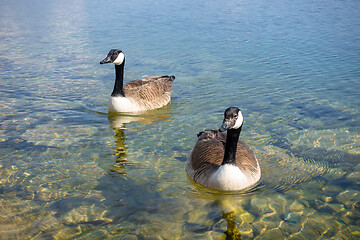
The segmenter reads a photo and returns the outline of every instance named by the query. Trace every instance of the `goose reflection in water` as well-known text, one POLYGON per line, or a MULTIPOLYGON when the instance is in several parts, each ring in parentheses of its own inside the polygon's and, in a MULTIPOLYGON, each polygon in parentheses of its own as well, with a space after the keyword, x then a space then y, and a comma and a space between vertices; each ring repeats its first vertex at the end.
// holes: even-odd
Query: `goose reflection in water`
POLYGON ((240 240, 241 238, 241 234, 239 230, 237 229, 236 224, 236 216, 234 211, 230 211, 232 212, 223 212, 222 217, 222 218, 226 220, 227 224, 227 229, 224 233, 224 236, 226 240, 240 240))
POLYGON ((126 175, 127 173, 126 168, 125 170, 127 159, 127 151, 125 130, 127 125, 135 122, 147 124, 154 124, 169 121, 173 119, 169 107, 164 107, 164 108, 142 113, 129 115, 123 114, 109 114, 108 119, 111 127, 114 131, 115 135, 114 136, 115 140, 114 142, 115 146, 114 147, 115 151, 116 161, 110 170, 118 173, 122 175, 126 175))
MULTIPOLYGON (((189 211, 187 217, 189 220, 185 224, 185 229, 190 232, 199 233, 208 233, 215 232, 216 238, 220 232, 221 234, 221 239, 232 240, 238 240, 244 238, 248 239, 253 237, 253 234, 249 227, 252 223, 252 218, 248 211, 242 208, 247 205, 247 203, 250 195, 254 194, 257 190, 259 186, 254 186, 241 191, 227 192, 213 190, 202 186, 196 183, 189 178, 188 178, 193 187, 194 187, 190 193, 190 197, 198 200, 195 202, 202 202, 206 204, 202 205, 205 208, 202 217, 189 211), (199 218, 202 218, 201 222, 206 222, 210 224, 201 224, 197 223, 199 218)), ((201 210, 199 211, 197 206, 197 212, 202 212, 201 210)))
MULTIPOLYGON (((241 239, 241 233, 238 227, 243 224, 242 219, 238 220, 236 215, 239 213, 239 209, 234 207, 230 207, 228 200, 216 200, 208 202, 210 204, 206 204, 206 208, 210 208, 214 210, 210 212, 206 211, 206 215, 201 217, 201 218, 207 218, 206 222, 212 222, 207 225, 202 224, 192 221, 185 223, 185 229, 189 232, 204 234, 208 234, 212 232, 217 234, 213 235, 218 237, 218 233, 222 233, 221 235, 221 239, 232 240, 237 240, 241 239), (226 223, 226 228, 224 227, 226 223)), ((204 219, 200 220, 204 223, 204 219)))
POLYGON ((115 151, 114 155, 116 156, 116 161, 113 165, 111 169, 111 171, 113 171, 118 173, 122 175, 126 175, 127 173, 125 169, 125 162, 127 161, 126 156, 127 147, 126 144, 125 129, 125 125, 124 123, 124 128, 115 128, 113 129, 115 133, 114 137, 115 139, 114 144, 115 142, 115 151))
POLYGON ((226 230, 223 234, 222 239, 231 240, 240 240, 241 238, 241 232, 238 230, 237 225, 238 224, 236 220, 236 213, 234 205, 231 204, 229 200, 229 196, 225 196, 225 198, 220 199, 214 202, 221 209, 222 213, 222 219, 226 220, 227 226, 226 230))

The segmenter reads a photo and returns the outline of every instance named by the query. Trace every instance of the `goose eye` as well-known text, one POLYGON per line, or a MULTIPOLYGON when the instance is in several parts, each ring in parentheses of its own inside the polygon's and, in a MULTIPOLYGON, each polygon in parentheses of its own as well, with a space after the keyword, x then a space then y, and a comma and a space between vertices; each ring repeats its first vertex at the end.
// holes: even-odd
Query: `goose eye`
POLYGON ((115 54, 111 56, 112 61, 115 61, 118 56, 118 54, 115 54))

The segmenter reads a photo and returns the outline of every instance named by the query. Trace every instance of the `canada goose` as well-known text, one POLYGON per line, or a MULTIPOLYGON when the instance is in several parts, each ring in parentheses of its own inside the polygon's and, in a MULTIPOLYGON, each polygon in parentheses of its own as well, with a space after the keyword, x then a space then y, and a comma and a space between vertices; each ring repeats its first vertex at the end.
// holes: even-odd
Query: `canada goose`
POLYGON ((240 190, 248 187, 258 182, 261 176, 260 167, 256 158, 252 150, 242 141, 238 142, 243 123, 243 117, 239 108, 231 107, 225 110, 223 123, 219 130, 208 132, 199 132, 198 139, 187 161, 186 170, 190 178, 197 183, 209 188, 217 190, 230 191, 240 190), (227 130, 227 134, 223 132, 227 130))
POLYGON ((125 59, 124 53, 120 50, 116 49, 111 49, 106 58, 100 62, 100 64, 113 63, 115 66, 116 79, 115 80, 114 88, 108 103, 108 112, 136 112, 150 110, 162 107, 168 104, 170 100, 170 96, 172 89, 172 83, 176 76, 155 76, 129 82, 124 85, 123 83, 125 59))

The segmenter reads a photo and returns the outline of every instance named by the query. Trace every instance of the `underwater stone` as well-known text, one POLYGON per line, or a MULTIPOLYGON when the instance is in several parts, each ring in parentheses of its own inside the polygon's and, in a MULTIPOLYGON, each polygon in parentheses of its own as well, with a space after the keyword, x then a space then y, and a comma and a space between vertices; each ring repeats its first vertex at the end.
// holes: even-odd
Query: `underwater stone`
POLYGON ((46 216, 38 220, 33 226, 32 225, 31 231, 35 233, 38 232, 46 232, 46 231, 54 228, 61 225, 57 219, 55 217, 51 216, 46 216))
POLYGON ((346 236, 342 239, 359 239, 360 235, 360 227, 357 225, 350 225, 346 228, 341 229, 337 235, 346 236))
POLYGON ((353 170, 355 172, 360 172, 360 163, 356 165, 353 170))
POLYGON ((254 235, 253 230, 250 226, 249 228, 241 228, 240 233, 241 233, 241 237, 243 237, 240 239, 253 239, 254 235))
POLYGON ((265 223, 260 220, 255 222, 252 225, 254 234, 257 235, 259 235, 266 231, 266 227, 265 223))
POLYGON ((256 215, 261 216, 267 213, 271 213, 275 211, 269 207, 269 204, 267 200, 265 199, 255 198, 251 200, 251 212, 255 213, 256 215))
POLYGON ((325 195, 321 195, 323 196, 320 196, 320 199, 325 202, 328 203, 332 202, 333 200, 333 198, 325 195))
POLYGON ((320 209, 324 207, 325 205, 326 204, 322 201, 317 199, 318 200, 314 200, 308 201, 309 203, 309 207, 315 209, 320 209))
POLYGON ((83 236, 80 235, 80 236, 75 239, 81 240, 84 239, 84 240, 89 239, 104 239, 108 238, 108 232, 102 229, 101 229, 93 231, 85 230, 83 231, 86 232, 86 231, 89 233, 83 234, 83 236))
POLYGON ((311 189, 306 189, 301 192, 302 194, 301 196, 302 198, 308 200, 306 201, 312 200, 310 201, 316 200, 318 196, 311 191, 311 189))
POLYGON ((337 235, 331 238, 331 240, 343 240, 348 238, 340 233, 337 234, 337 235), (337 236, 340 235, 341 234, 341 236, 337 236))
POLYGON ((33 200, 35 197, 35 192, 28 186, 27 185, 21 193, 22 198, 26 200, 33 200))
POLYGON ((360 172, 353 172, 349 174, 346 178, 351 181, 355 182, 359 182, 360 180, 360 172))
POLYGON ((292 212, 296 211, 300 211, 304 209, 305 207, 303 204, 296 200, 289 206, 289 210, 292 212))
POLYGON ((351 210, 346 212, 345 215, 352 219, 352 220, 357 221, 355 220, 360 220, 359 218, 360 214, 360 209, 353 209, 351 210))
POLYGON ((357 236, 355 237, 360 238, 360 228, 359 230, 355 230, 351 232, 352 237, 353 236, 357 236))
MULTIPOLYGON (((327 227, 324 223, 313 218, 308 218, 304 224, 303 225, 303 229, 302 231, 304 235, 305 239, 314 239, 315 236, 320 236, 327 231, 328 228, 327 227)), ((314 217, 316 217, 315 215, 314 217)))
POLYGON ((337 194, 343 190, 343 188, 337 185, 329 184, 325 186, 322 189, 322 191, 326 192, 328 196, 329 195, 337 194))
POLYGON ((278 215, 285 212, 285 210, 287 203, 288 200, 281 195, 276 195, 278 196, 273 196, 269 201, 269 207, 272 209, 277 209, 275 210, 278 215))
POLYGON ((249 223, 253 222, 255 218, 251 213, 246 212, 240 215, 240 219, 241 219, 243 223, 249 223))
POLYGON ((337 212, 341 212, 345 211, 345 208, 343 204, 333 203, 329 204, 326 205, 334 211, 337 212))
POLYGON ((78 231, 81 231, 81 227, 79 226, 78 225, 77 229, 72 228, 64 226, 63 226, 55 232, 50 239, 70 239, 76 235, 80 234, 79 233, 78 231))
POLYGON ((285 217, 284 220, 288 222, 297 223, 299 223, 301 220, 301 215, 298 213, 288 213, 284 215, 286 216, 285 217))
POLYGON ((337 201, 344 204, 347 208, 351 208, 351 206, 355 203, 360 201, 360 196, 359 191, 353 190, 346 190, 342 192, 336 197, 336 199, 337 201))
POLYGON ((331 237, 332 236, 336 235, 337 231, 339 230, 342 225, 337 219, 334 219, 330 216, 326 216, 324 220, 324 225, 327 226, 327 230, 324 234, 323 236, 327 238, 327 239, 331 237))
POLYGON ((53 195, 50 189, 46 188, 41 188, 36 194, 36 199, 47 202, 51 200, 52 200, 53 196, 51 195, 53 195))
POLYGON ((284 239, 285 235, 282 230, 278 229, 280 228, 275 228, 264 232, 265 233, 260 236, 260 239, 268 239, 272 240, 277 239, 284 239))
POLYGON ((343 170, 344 169, 338 168, 331 168, 333 169, 329 170, 329 173, 322 176, 326 181, 330 182, 341 179, 348 173, 343 170))
POLYGON ((266 214, 262 217, 259 219, 262 220, 265 224, 267 229, 278 228, 280 224, 281 220, 279 215, 274 213, 270 213, 272 214, 266 214))
POLYGON ((307 239, 315 239, 315 236, 321 236, 325 238, 323 239, 329 239, 337 233, 337 232, 340 228, 342 224, 338 221, 333 219, 328 215, 324 215, 314 214, 310 216, 309 217, 303 225, 303 229, 302 231, 307 239))
MULTIPOLYGON (((280 224, 280 229, 281 229, 288 234, 293 234, 297 233, 301 231, 302 225, 301 223, 296 223, 284 221, 283 220, 280 224)), ((296 239, 295 237, 294 239, 296 239)))
POLYGON ((345 215, 341 217, 340 220, 344 222, 345 224, 349 224, 353 221, 347 216, 345 215))
POLYGON ((114 220, 104 217, 104 216, 108 212, 97 207, 89 206, 82 206, 80 207, 72 210, 64 216, 63 221, 63 223, 69 225, 83 223, 99 222, 103 222, 108 223, 113 221, 114 220))

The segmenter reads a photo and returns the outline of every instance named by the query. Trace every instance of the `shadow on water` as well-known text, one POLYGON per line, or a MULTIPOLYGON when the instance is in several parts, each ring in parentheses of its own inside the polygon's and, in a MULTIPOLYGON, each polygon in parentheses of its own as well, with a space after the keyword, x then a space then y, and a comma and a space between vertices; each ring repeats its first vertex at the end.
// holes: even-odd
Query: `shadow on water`
POLYGON ((302 122, 301 119, 297 119, 292 123, 290 125, 296 128, 301 129, 305 129, 310 128, 318 130, 321 129, 329 129, 341 127, 345 126, 354 127, 359 127, 359 122, 358 120, 360 116, 359 112, 353 112, 345 109, 341 109, 331 106, 327 104, 322 104, 317 102, 311 101, 301 101, 289 104, 289 108, 293 111, 295 110, 299 115, 303 117, 308 118, 315 120, 320 120, 321 125, 316 125, 316 124, 312 126, 308 124, 302 122))
POLYGON ((319 119, 334 119, 338 120, 343 121, 349 120, 353 118, 353 114, 351 112, 338 109, 335 108, 326 104, 322 104, 311 102, 306 103, 302 102, 296 102, 289 105, 291 108, 295 108, 298 109, 299 114, 307 117, 319 119))

